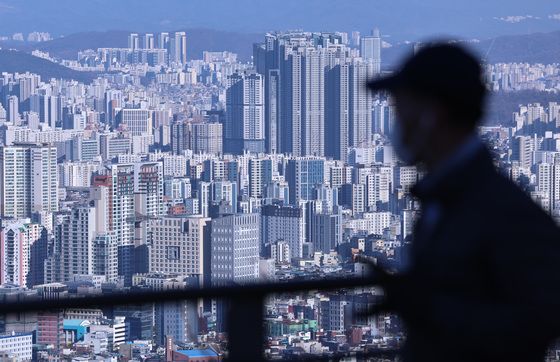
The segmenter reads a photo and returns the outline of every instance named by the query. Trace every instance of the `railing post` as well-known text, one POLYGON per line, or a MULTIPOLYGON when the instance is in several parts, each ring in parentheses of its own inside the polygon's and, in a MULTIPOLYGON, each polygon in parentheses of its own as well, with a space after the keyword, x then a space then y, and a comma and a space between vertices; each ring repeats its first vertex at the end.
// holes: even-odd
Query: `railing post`
POLYGON ((264 359, 263 352, 264 336, 263 332, 264 294, 256 293, 248 293, 247 295, 241 296, 236 295, 230 299, 230 308, 228 314, 228 322, 227 326, 228 334, 228 348, 229 356, 228 361, 260 361, 264 359))

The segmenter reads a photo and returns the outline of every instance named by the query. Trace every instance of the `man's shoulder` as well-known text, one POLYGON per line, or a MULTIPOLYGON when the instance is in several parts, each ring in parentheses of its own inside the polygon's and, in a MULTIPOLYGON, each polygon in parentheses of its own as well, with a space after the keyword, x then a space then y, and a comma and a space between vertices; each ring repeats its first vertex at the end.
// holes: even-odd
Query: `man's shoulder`
POLYGON ((530 196, 511 180, 496 171, 487 177, 483 182, 478 193, 479 197, 472 198, 471 201, 479 204, 477 208, 485 220, 490 224, 495 225, 498 229, 503 228, 509 230, 545 227, 558 230, 552 218, 538 205, 532 200, 530 196))

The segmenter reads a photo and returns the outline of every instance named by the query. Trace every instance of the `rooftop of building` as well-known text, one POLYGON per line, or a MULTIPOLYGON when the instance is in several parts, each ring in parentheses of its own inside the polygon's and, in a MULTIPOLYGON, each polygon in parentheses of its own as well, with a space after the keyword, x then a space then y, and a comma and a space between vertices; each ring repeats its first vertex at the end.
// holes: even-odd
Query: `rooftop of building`
POLYGON ((217 357, 218 355, 215 351, 209 348, 205 349, 198 349, 182 350, 178 350, 177 352, 184 355, 190 357, 188 358, 203 357, 217 357))

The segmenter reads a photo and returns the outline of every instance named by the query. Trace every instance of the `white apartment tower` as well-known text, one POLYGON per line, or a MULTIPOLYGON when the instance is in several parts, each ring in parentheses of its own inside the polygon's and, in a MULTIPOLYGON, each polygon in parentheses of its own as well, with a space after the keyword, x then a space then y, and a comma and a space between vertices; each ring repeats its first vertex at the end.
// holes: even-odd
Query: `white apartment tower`
POLYGON ((186 64, 187 60, 187 41, 185 32, 176 32, 171 42, 170 62, 177 64, 186 64))
POLYGON ((17 144, 0 148, 0 213, 2 217, 26 218, 37 212, 54 212, 58 210, 58 192, 57 153, 56 147, 44 144, 17 144))
POLYGON ((132 33, 129 35, 128 42, 128 48, 132 50, 136 50, 140 48, 139 43, 139 35, 136 33, 132 33))

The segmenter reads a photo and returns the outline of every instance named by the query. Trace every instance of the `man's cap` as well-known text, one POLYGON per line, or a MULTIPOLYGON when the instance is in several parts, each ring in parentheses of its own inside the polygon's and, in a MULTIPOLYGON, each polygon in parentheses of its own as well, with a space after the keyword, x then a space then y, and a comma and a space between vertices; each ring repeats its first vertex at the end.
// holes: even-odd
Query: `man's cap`
POLYGON ((486 89, 482 79, 481 67, 476 57, 462 47, 457 45, 446 43, 438 43, 423 47, 413 56, 406 60, 399 71, 390 76, 371 80, 367 85, 371 91, 385 91, 394 92, 400 90, 408 90, 436 98, 447 106, 461 108, 465 115, 478 118, 482 115, 482 110, 486 89))

